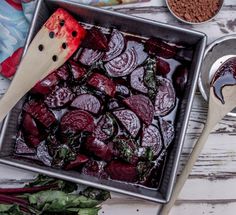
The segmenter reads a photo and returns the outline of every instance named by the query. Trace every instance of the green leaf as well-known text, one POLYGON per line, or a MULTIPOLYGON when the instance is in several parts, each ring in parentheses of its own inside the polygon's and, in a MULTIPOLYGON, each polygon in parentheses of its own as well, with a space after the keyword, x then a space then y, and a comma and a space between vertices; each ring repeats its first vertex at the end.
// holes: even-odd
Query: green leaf
POLYGON ((109 198, 111 198, 110 193, 110 192, 103 190, 90 187, 86 188, 83 192, 82 190, 81 194, 91 199, 94 199, 100 201, 104 201, 108 199, 109 198))
POLYGON ((0 215, 22 215, 27 214, 22 212, 21 211, 20 209, 19 206, 15 205, 12 205, 0 204, 0 215))
POLYGON ((27 185, 25 187, 45 186, 47 185, 56 184, 58 185, 58 190, 65 191, 63 192, 70 193, 74 191, 77 190, 77 185, 74 183, 58 179, 53 178, 43 175, 38 175, 38 177, 32 182, 31 182, 27 185))
POLYGON ((156 63, 154 59, 150 58, 149 58, 145 66, 144 83, 148 89, 148 94, 152 101, 155 97, 157 91, 156 74, 155 75, 156 67, 156 63))
POLYGON ((64 192, 60 191, 42 191, 35 194, 28 195, 28 199, 31 205, 33 205, 39 210, 41 210, 47 212, 57 212, 68 211, 69 208, 85 208, 94 207, 98 205, 99 201, 91 199, 81 195, 72 194, 68 194, 64 192))
POLYGON ((98 211, 102 208, 99 207, 95 207, 97 208, 87 208, 79 209, 78 215, 98 215, 98 211))

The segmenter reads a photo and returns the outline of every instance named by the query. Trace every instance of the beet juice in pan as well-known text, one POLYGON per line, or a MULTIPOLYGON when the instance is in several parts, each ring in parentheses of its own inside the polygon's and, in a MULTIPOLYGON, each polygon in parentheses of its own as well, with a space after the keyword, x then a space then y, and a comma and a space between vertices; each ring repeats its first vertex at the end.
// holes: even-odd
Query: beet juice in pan
POLYGON ((129 182, 152 188, 158 188, 168 152, 175 136, 175 117, 188 77, 187 63, 176 58, 177 52, 182 48, 157 38, 142 38, 125 34, 115 29, 100 29, 96 27, 90 27, 81 47, 69 61, 35 85, 28 95, 24 105, 20 120, 19 132, 15 146, 15 155, 33 160, 45 165, 68 170, 75 170, 81 173, 101 178, 129 182))

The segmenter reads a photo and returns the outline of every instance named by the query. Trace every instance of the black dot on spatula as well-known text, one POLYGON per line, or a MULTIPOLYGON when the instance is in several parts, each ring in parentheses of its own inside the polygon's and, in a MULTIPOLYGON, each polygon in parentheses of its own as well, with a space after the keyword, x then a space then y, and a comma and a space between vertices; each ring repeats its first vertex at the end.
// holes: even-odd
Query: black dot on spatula
POLYGON ((67 44, 66 43, 62 43, 62 48, 65 49, 67 48, 67 44))
POLYGON ((55 33, 51 31, 49 34, 50 39, 51 38, 54 38, 55 33))
POLYGON ((59 24, 60 24, 61 27, 64 26, 65 22, 65 20, 60 20, 59 24))
POLYGON ((55 63, 56 62, 58 58, 57 55, 53 55, 52 59, 55 63))
POLYGON ((73 31, 72 34, 73 37, 76 37, 77 36, 77 32, 75 31, 73 31))
POLYGON ((38 47, 39 51, 43 51, 44 47, 41 43, 38 47))

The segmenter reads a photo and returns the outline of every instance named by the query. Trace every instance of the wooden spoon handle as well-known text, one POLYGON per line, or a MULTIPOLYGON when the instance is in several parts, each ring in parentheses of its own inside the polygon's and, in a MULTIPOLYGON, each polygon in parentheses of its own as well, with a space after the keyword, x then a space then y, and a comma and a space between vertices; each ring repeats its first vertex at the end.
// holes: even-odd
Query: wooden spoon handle
POLYGON ((200 154, 207 139, 209 135, 212 128, 213 127, 209 124, 206 124, 202 133, 195 145, 189 158, 181 174, 177 179, 177 181, 173 190, 173 192, 170 201, 162 207, 162 209, 160 213, 161 215, 165 215, 169 214, 169 212, 174 204, 183 186, 189 175, 190 174, 193 167, 198 158, 199 154, 200 154))

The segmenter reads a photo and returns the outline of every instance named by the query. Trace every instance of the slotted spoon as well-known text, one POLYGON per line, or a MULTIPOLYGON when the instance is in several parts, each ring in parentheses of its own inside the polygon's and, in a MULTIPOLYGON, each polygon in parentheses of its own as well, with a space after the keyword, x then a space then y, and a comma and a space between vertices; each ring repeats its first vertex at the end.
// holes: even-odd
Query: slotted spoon
POLYGON ((7 91, 0 101, 0 123, 8 113, 21 98, 40 80, 47 76, 51 72, 62 66, 65 62, 77 49, 85 35, 85 29, 66 11, 60 8, 52 14, 52 15, 46 22, 37 34, 33 40, 30 45, 17 70, 16 74, 13 79, 7 91))
MULTIPOLYGON (((208 114, 205 126, 202 133, 194 147, 186 164, 181 174, 177 179, 170 201, 162 207, 160 214, 165 215, 169 214, 169 213, 177 198, 184 184, 188 177, 204 146, 211 131, 220 120, 229 112, 236 107, 236 101, 235 97, 236 93, 236 85, 229 86, 225 86, 222 88, 222 92, 225 103, 223 104, 215 95, 213 87, 211 85, 210 90, 209 101, 208 114)), ((230 58, 234 57, 236 56, 228 55, 215 62, 212 67, 211 73, 215 73, 221 64, 230 58)))

